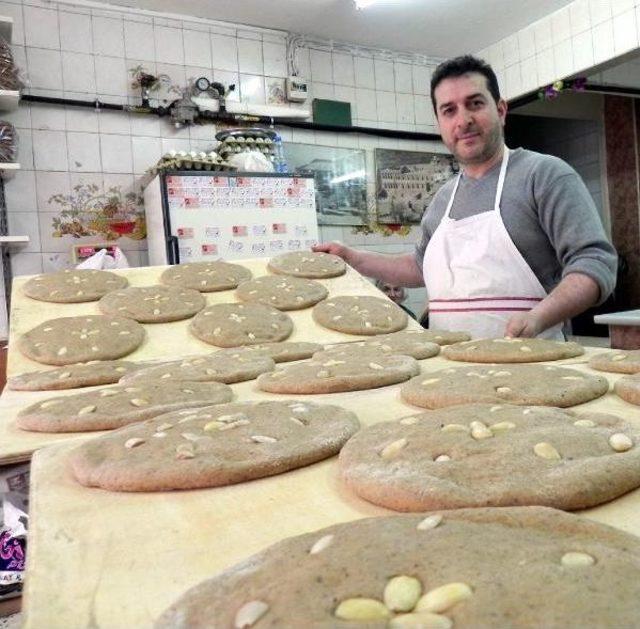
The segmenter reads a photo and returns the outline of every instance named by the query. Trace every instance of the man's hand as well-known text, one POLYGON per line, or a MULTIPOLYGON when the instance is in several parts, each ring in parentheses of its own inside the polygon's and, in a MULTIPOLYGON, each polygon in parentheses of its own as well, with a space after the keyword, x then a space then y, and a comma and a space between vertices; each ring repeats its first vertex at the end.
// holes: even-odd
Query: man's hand
POLYGON ((515 338, 519 337, 526 338, 531 338, 535 337, 543 331, 542 325, 540 323, 537 316, 531 311, 527 312, 517 313, 510 318, 505 329, 505 336, 515 338))
POLYGON ((554 290, 529 312, 515 314, 509 319, 505 331, 505 336, 530 338, 538 335, 559 323, 566 321, 583 312, 588 308, 597 303, 600 293, 599 285, 590 277, 581 273, 575 272, 566 275, 554 290))
POLYGON ((326 243, 320 243, 312 246, 312 251, 317 252, 321 252, 336 255, 344 259, 349 256, 348 255, 349 248, 342 244, 337 242, 330 242, 326 243))

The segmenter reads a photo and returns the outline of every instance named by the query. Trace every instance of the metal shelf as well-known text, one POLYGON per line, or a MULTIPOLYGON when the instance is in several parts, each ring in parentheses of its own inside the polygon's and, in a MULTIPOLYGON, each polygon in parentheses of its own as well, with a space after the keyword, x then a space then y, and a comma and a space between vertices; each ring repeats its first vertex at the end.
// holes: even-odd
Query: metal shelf
POLYGON ((12 236, 6 235, 8 236, 0 236, 0 245, 7 245, 12 244, 27 243, 30 241, 29 236, 12 236))

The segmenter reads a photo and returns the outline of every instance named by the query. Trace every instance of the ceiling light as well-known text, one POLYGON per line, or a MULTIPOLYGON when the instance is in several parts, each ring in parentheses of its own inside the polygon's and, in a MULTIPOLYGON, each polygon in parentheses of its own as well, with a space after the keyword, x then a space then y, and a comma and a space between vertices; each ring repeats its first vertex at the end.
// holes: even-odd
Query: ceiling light
POLYGON ((355 5, 358 10, 364 9, 370 6, 376 2, 376 0, 354 0, 355 5))

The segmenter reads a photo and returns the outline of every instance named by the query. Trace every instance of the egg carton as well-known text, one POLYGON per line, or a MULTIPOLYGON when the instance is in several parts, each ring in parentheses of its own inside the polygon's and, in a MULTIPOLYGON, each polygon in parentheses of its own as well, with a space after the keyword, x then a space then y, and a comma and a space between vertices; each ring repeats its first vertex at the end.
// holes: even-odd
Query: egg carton
POLYGON ((223 171, 236 170, 236 168, 227 162, 219 155, 215 152, 198 152, 174 151, 172 150, 165 154, 148 172, 155 174, 169 170, 190 170, 223 171))

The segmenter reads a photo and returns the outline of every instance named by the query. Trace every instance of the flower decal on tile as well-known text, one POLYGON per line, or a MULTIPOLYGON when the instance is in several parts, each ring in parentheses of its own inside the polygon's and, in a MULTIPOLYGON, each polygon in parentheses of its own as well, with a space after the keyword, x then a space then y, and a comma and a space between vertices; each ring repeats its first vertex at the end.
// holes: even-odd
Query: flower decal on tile
POLYGON ((71 236, 75 238, 94 236, 100 236, 109 240, 115 240, 122 237, 140 241, 146 237, 146 229, 142 197, 132 191, 124 193, 119 185, 112 187, 103 193, 96 184, 77 184, 71 194, 58 194, 51 196, 48 203, 61 207, 58 216, 54 217, 52 223, 54 237, 71 236))

